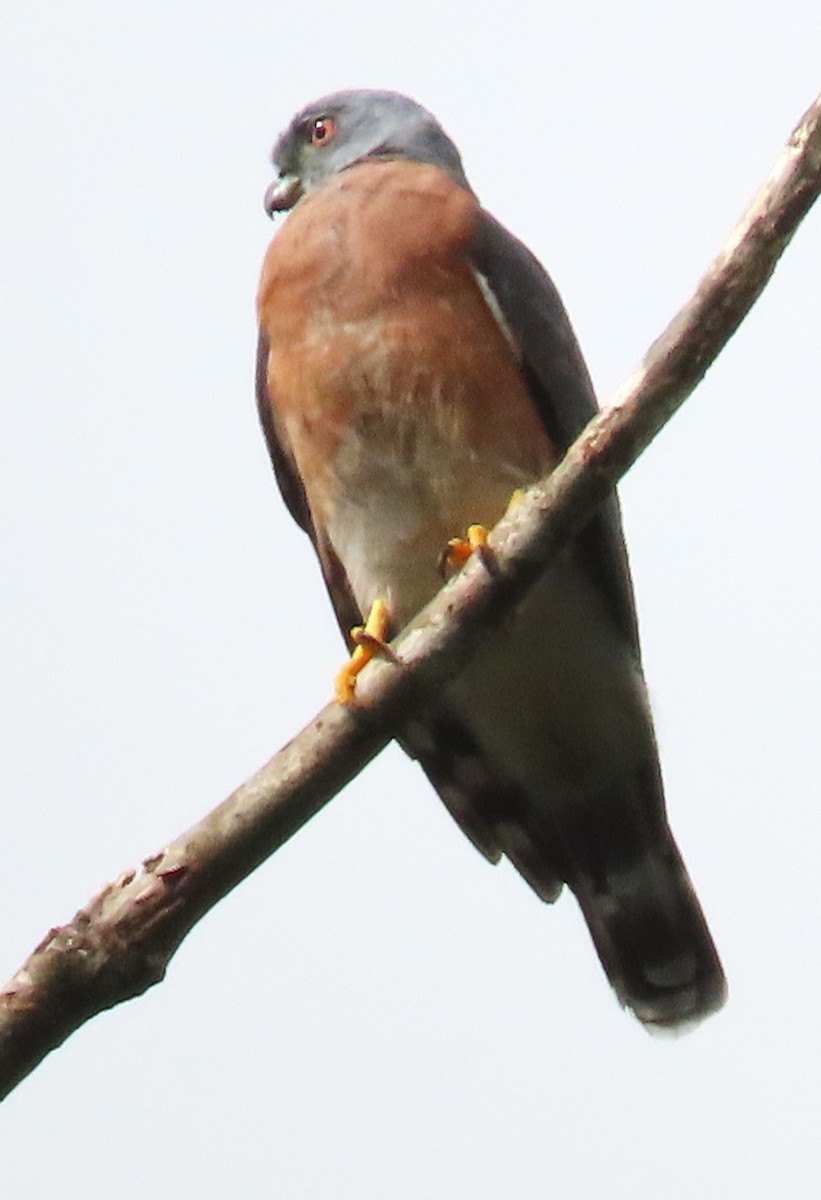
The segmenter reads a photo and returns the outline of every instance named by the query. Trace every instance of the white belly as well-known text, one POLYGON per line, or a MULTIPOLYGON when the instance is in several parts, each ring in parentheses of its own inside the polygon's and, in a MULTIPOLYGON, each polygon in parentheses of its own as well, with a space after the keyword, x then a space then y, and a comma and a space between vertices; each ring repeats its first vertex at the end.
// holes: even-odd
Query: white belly
POLYGON ((365 615, 376 597, 386 599, 396 633, 442 588, 441 558, 450 538, 464 535, 469 524, 482 524, 491 528, 505 512, 512 492, 530 482, 516 464, 461 449, 448 430, 414 422, 407 438, 394 434, 386 444, 374 438, 365 446, 355 432, 334 463, 339 484, 333 509, 327 516, 328 534, 344 568, 361 612, 365 615))

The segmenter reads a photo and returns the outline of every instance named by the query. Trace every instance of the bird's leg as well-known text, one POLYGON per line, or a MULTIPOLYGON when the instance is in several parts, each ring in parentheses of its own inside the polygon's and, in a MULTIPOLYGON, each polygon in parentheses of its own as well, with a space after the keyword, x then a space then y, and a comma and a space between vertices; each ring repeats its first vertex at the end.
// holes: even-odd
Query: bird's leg
MULTIPOLYGON (((456 537, 449 540, 443 553, 441 561, 442 570, 454 570, 460 568, 471 556, 475 550, 487 567, 489 563, 490 550, 487 546, 488 531, 485 526, 476 524, 468 526, 465 537, 456 537)), ((523 495, 523 491, 517 489, 511 495, 506 508, 507 513, 513 506, 523 495)))
POLYGON ((442 567, 447 569, 454 570, 464 565, 474 551, 482 552, 482 548, 486 546, 488 534, 488 529, 484 525, 474 524, 468 527, 464 537, 454 537, 448 541, 442 556, 442 567))
POLYGON ((375 655, 381 653, 391 656, 386 641, 389 625, 389 611, 385 601, 378 597, 373 601, 365 625, 354 627, 351 631, 351 638, 355 644, 354 649, 348 661, 336 675, 334 687, 335 697, 339 703, 347 703, 353 699, 358 674, 375 655))

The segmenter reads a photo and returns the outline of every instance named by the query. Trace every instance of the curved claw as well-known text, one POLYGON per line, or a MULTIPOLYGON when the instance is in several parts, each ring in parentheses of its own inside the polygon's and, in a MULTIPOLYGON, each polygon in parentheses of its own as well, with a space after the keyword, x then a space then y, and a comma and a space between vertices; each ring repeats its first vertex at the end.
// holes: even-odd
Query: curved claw
POLYGON ((360 672, 375 655, 382 654, 393 657, 386 641, 389 625, 389 613, 387 605, 383 599, 377 598, 373 603, 364 626, 354 627, 351 631, 351 638, 355 644, 354 649, 349 659, 336 675, 334 681, 334 698, 340 703, 349 703, 354 697, 357 677, 360 672))
MULTIPOLYGON (((442 554, 439 565, 442 574, 461 568, 475 551, 488 570, 492 569, 492 556, 490 548, 487 543, 489 532, 485 526, 478 524, 468 526, 465 537, 456 537, 449 540, 442 554)), ((523 489, 515 489, 511 494, 506 509, 508 513, 524 494, 523 489)))
POLYGON ((468 527, 465 537, 456 537, 449 540, 443 553, 441 561, 442 569, 454 570, 460 568, 470 557, 475 550, 481 553, 487 542, 488 532, 486 526, 475 524, 468 527))

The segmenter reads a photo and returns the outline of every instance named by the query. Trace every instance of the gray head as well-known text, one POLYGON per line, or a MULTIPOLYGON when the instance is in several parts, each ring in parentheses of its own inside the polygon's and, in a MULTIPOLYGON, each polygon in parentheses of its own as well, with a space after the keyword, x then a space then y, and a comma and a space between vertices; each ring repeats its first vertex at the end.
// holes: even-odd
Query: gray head
POLYGON ((272 161, 280 174, 265 193, 265 209, 270 214, 291 208, 301 196, 320 186, 332 175, 364 159, 376 157, 405 158, 435 165, 447 172, 463 186, 468 187, 458 151, 431 113, 410 98, 395 92, 371 90, 352 90, 333 94, 316 101, 298 113, 276 142, 272 161))

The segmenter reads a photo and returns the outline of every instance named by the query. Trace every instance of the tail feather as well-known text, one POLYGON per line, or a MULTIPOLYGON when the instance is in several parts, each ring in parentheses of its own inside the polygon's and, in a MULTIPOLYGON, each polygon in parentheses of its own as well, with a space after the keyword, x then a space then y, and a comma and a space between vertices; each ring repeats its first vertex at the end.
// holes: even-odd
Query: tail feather
POLYGON ((630 1009, 647 1027, 661 1029, 691 1026, 721 1007, 726 997, 726 983, 720 961, 701 909, 677 848, 668 832, 663 854, 653 850, 633 867, 608 874, 604 889, 594 887, 582 876, 573 880, 572 886, 608 978, 622 1004, 630 1009))
POLYGON ((568 804, 535 803, 486 759, 466 729, 441 709, 433 722, 414 721, 403 730, 402 747, 418 760, 460 827, 492 863, 505 855, 543 901, 554 902, 565 882, 576 896, 604 970, 618 998, 649 1030, 681 1030, 692 1026, 722 1006, 727 986, 719 958, 685 867, 666 820, 658 766, 651 760, 633 776, 592 797, 576 794, 568 804))
POLYGON ((494 831, 502 851, 542 900, 554 901, 559 889, 555 886, 557 870, 575 894, 603 968, 620 1002, 652 1031, 690 1028, 722 1006, 726 997, 726 983, 721 963, 686 868, 666 822, 662 821, 636 838, 631 862, 619 855, 614 864, 590 854, 597 840, 589 837, 575 855, 568 855, 568 841, 557 826, 548 835, 553 852, 546 853, 545 831, 541 827, 533 838, 521 825, 497 825, 494 831), (563 842, 563 851, 557 867, 556 845, 563 842))

